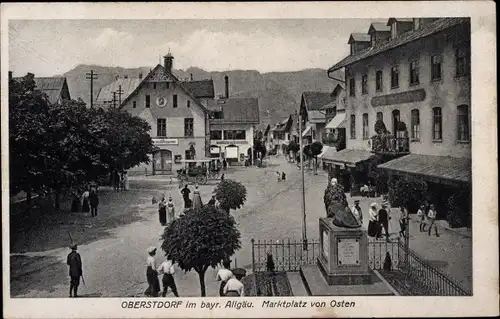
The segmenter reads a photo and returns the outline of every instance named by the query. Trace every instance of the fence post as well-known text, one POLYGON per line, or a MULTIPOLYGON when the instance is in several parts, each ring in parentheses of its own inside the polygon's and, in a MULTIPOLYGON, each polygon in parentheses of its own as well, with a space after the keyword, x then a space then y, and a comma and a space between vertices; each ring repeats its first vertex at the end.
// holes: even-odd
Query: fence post
POLYGON ((252 237, 251 241, 252 245, 252 272, 255 273, 255 253, 254 249, 255 241, 252 237))

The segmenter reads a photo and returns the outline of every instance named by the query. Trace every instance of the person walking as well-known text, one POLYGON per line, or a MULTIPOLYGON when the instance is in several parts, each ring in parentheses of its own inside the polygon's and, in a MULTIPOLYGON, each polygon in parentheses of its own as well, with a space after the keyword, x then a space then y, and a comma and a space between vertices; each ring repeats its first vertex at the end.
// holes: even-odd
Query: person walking
POLYGON ((166 297, 169 286, 170 287, 175 297, 179 297, 174 277, 173 276, 175 272, 174 264, 170 256, 166 255, 164 260, 157 270, 159 275, 163 274, 162 280, 163 288, 162 297, 166 297))
POLYGON ((162 197, 159 203, 159 211, 158 209, 159 215, 159 221, 162 226, 165 226, 166 224, 166 207, 167 203, 164 195, 162 195, 162 197))
POLYGON ((97 193, 98 192, 94 189, 92 189, 89 195, 89 200, 91 211, 91 217, 96 217, 97 215, 97 210, 99 203, 99 199, 97 193))
POLYGON ((83 276, 82 263, 81 257, 77 250, 77 246, 78 245, 74 244, 70 247, 72 251, 68 254, 67 259, 67 265, 69 266, 70 286, 70 290, 69 297, 78 297, 78 288, 80 281, 80 277, 83 276))
POLYGON ((167 212, 167 223, 171 223, 175 218, 175 209, 173 201, 171 196, 169 196, 169 199, 166 206, 167 212))
POLYGON ((190 191, 187 184, 185 184, 185 186, 181 191, 182 197, 183 195, 184 205, 185 208, 189 208, 190 207, 189 202, 190 200, 189 195, 191 191, 190 191))
POLYGON ((420 207, 417 212, 417 216, 419 224, 419 230, 420 232, 424 232, 425 230, 425 215, 426 217, 425 210, 425 205, 421 203, 420 207))
POLYGON ((281 175, 281 180, 285 181, 286 180, 286 176, 285 172, 282 172, 281 175))
POLYGON ((157 297, 160 290, 160 286, 158 278, 158 274, 157 270, 155 257, 156 253, 156 247, 152 246, 148 248, 148 255, 146 263, 147 267, 146 274, 147 281, 148 283, 148 287, 145 292, 145 295, 149 297, 157 297))
POLYGON ((224 158, 222 162, 224 172, 225 170, 226 172, 227 166, 227 162, 225 158, 224 158))
POLYGON ((90 193, 88 189, 85 189, 85 190, 82 195, 82 206, 81 210, 83 213, 87 213, 90 211, 89 200, 90 193))
POLYGON ((195 189, 193 193, 193 208, 200 208, 203 206, 201 196, 198 187, 198 185, 195 185, 195 189))
POLYGON ((223 268, 222 268, 218 270, 216 280, 221 282, 219 290, 219 294, 222 298, 225 294, 224 293, 224 288, 228 281, 233 277, 233 273, 230 269, 231 260, 227 259, 223 261, 223 268))
MULTIPOLYGON (((390 217, 389 218, 388 206, 388 202, 384 201, 382 205, 382 208, 379 210, 378 215, 380 226, 382 226, 385 232, 386 239, 389 240, 389 234, 388 225, 390 217)), ((380 237, 382 228, 379 228, 379 233, 378 237, 380 237)))
POLYGON ((363 222, 363 217, 361 207, 359 206, 360 200, 355 200, 354 203, 355 204, 353 208, 352 207, 352 212, 355 217, 358 221, 361 226, 363 222))
POLYGON ((244 297, 244 286, 241 280, 246 274, 246 270, 239 268, 232 271, 233 275, 227 282, 223 289, 223 292, 225 296, 230 297, 244 297))
POLYGON ((429 227, 428 234, 430 237, 432 228, 434 225, 435 233, 436 237, 439 237, 437 226, 435 223, 435 222, 437 215, 436 209, 434 204, 431 204, 427 215, 429 222, 429 227))
POLYGON ((399 222, 400 228, 399 236, 403 238, 406 236, 407 222, 407 211, 402 205, 400 208, 399 222))
POLYGON ((378 215, 377 204, 375 203, 370 204, 369 214, 368 235, 371 237, 377 237, 379 230, 378 215))
POLYGON ((115 191, 119 191, 120 189, 121 177, 118 171, 119 170, 115 170, 114 173, 114 187, 115 191))

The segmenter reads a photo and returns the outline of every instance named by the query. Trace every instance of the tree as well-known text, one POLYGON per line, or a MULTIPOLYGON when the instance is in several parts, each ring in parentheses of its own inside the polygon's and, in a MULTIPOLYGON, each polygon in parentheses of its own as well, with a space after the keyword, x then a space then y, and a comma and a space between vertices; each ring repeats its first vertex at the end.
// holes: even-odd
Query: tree
POLYGON ((303 146, 303 148, 304 160, 308 160, 308 169, 310 169, 310 162, 313 156, 312 157, 311 148, 311 144, 310 144, 303 146))
POLYGON ((210 205, 206 205, 195 210, 191 209, 182 214, 167 226, 162 237, 163 242, 161 246, 164 252, 185 271, 190 271, 194 269, 198 274, 199 278, 202 297, 206 296, 205 281, 205 273, 208 267, 215 267, 224 260, 230 258, 237 250, 241 248, 241 235, 237 228, 235 219, 229 214, 221 212, 216 208, 210 205))
POLYGON ((315 159, 315 174, 317 174, 317 156, 321 154, 323 148, 323 144, 321 142, 317 141, 315 141, 315 142, 311 144, 310 149, 311 156, 315 159))
POLYGON ((300 150, 300 145, 296 142, 291 140, 288 146, 288 151, 293 153, 292 154, 293 158, 295 158, 300 150))
POLYGON ((215 195, 220 204, 220 207, 229 214, 230 209, 237 209, 241 208, 246 200, 247 191, 244 185, 236 181, 225 179, 219 183, 215 189, 215 195))

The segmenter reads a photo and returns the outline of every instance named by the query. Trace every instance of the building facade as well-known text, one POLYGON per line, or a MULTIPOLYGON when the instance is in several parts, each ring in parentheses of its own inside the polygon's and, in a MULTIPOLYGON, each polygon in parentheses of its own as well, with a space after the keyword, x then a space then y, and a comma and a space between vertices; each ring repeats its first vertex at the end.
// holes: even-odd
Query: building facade
MULTIPOLYGON (((195 94, 194 84, 187 85, 179 80, 172 72, 173 57, 169 54, 164 57, 164 65, 158 65, 145 77, 141 81, 121 103, 120 109, 145 120, 150 124, 153 143, 157 150, 152 156, 152 164, 135 167, 130 171, 137 171, 141 173, 164 174, 172 174, 184 166, 182 161, 188 159, 203 159, 210 155, 209 112, 206 105, 195 94)), ((207 85, 211 91, 207 95, 213 96, 213 83, 207 85)), ((210 98, 204 95, 205 100, 210 98)))
MULTIPOLYGON (((470 47, 470 20, 466 18, 423 18, 405 19, 389 18, 386 27, 371 25, 368 31, 371 39, 369 48, 360 49, 353 46, 355 40, 350 39, 351 54, 329 69, 328 73, 345 67, 346 91, 347 149, 337 155, 337 164, 347 164, 348 153, 359 152, 357 156, 349 159, 356 171, 360 171, 370 159, 369 152, 377 158, 376 166, 392 176, 413 176, 427 182, 431 199, 438 207, 438 217, 445 217, 447 212, 446 200, 460 189, 470 189, 471 177, 471 110, 470 47)), ((466 200, 463 204, 465 211, 470 203, 466 200)))
MULTIPOLYGON (((66 77, 34 77, 35 89, 41 92, 46 95, 49 103, 54 104, 59 104, 65 101, 71 100, 70 92, 68 87, 66 77)), ((9 71, 9 79, 12 79, 12 73, 13 72, 9 71)), ((13 79, 16 81, 20 81, 22 79, 18 77, 13 79)))
POLYGON ((302 119, 302 135, 304 144, 312 143, 316 141, 321 141, 323 134, 325 131, 327 110, 322 108, 325 106, 330 104, 333 100, 330 93, 326 92, 303 92, 299 109, 299 113, 302 119))

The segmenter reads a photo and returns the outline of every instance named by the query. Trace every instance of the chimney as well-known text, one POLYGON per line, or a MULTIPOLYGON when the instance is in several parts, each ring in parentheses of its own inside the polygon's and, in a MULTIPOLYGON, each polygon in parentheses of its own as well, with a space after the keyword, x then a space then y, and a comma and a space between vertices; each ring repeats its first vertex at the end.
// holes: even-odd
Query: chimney
POLYGON ((168 54, 164 56, 164 67, 166 72, 168 73, 172 73, 173 60, 173 56, 169 53, 168 54))
POLYGON ((194 74, 190 73, 190 81, 193 81, 193 75, 194 74))
POLYGON ((229 79, 227 75, 224 77, 225 81, 225 98, 228 99, 229 97, 229 79))
POLYGON ((12 79, 12 71, 9 71, 8 74, 8 78, 10 82, 12 79))
POLYGON ((140 74, 139 72, 139 79, 142 79, 143 75, 142 71, 140 74))

